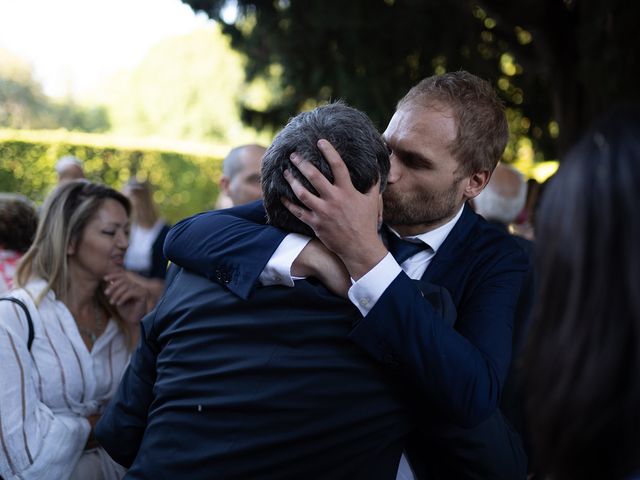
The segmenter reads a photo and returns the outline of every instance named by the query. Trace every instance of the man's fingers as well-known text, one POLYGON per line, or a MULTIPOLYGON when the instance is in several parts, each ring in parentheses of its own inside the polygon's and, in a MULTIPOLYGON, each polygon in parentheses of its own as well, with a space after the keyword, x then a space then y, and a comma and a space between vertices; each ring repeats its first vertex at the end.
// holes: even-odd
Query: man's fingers
POLYGON ((353 188, 349 172, 344 162, 339 153, 338 153, 330 142, 324 139, 318 140, 317 145, 330 167, 334 177, 334 185, 341 187, 350 186, 353 188))
POLYGON ((326 197, 329 193, 332 185, 329 181, 311 162, 307 161, 301 156, 294 152, 290 157, 292 163, 316 190, 321 197, 326 197))
POLYGON ((317 207, 318 197, 314 194, 305 188, 299 180, 294 177, 288 169, 284 171, 284 177, 291 187, 293 192, 300 201, 308 208, 312 210, 317 207))
POLYGON ((294 203, 285 197, 281 197, 281 201, 284 206, 296 217, 306 224, 312 226, 308 223, 310 222, 312 213, 304 208, 294 203))

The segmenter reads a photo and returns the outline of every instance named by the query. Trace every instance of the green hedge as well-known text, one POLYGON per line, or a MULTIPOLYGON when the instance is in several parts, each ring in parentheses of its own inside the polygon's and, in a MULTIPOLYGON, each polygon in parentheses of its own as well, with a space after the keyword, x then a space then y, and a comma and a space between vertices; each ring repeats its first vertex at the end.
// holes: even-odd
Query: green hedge
POLYGON ((126 145, 110 146, 109 143, 118 143, 106 136, 81 134, 70 134, 66 132, 0 131, 0 191, 22 193, 39 204, 56 183, 55 163, 62 155, 74 155, 83 160, 86 175, 90 180, 105 183, 119 190, 133 174, 150 182, 155 188, 154 197, 164 218, 173 223, 184 217, 213 207, 219 193, 218 182, 221 172, 222 155, 212 155, 211 152, 224 152, 228 147, 199 148, 198 153, 181 153, 165 148, 160 149, 147 146, 126 145))

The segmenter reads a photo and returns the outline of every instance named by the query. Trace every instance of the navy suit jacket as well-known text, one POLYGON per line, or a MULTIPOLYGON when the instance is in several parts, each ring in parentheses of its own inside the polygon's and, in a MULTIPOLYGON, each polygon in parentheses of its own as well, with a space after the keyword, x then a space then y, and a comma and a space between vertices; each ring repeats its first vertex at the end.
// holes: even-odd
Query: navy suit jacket
MULTIPOLYGON (((366 317, 356 324, 349 334, 350 339, 379 361, 410 379, 441 413, 456 424, 467 427, 476 425, 490 416, 498 406, 503 384, 510 366, 514 314, 522 281, 529 268, 529 256, 512 237, 489 224, 465 205, 463 214, 432 260, 422 280, 442 287, 449 291, 457 309, 455 327, 446 325, 420 293, 410 278, 404 273, 399 274, 366 317)), ((200 273, 215 281, 225 284, 229 290, 246 299, 257 284, 257 280, 268 260, 287 233, 280 230, 250 222, 265 222, 263 209, 259 201, 248 205, 218 212, 207 212, 182 221, 171 230, 165 243, 165 253, 172 262, 200 273)))
POLYGON ((163 248, 164 242, 171 226, 165 224, 152 244, 151 259, 151 269, 147 276, 150 278, 155 278, 164 279, 166 276, 168 261, 164 255, 163 248))
MULTIPOLYGON (((115 460, 130 469, 126 478, 261 479, 394 479, 406 435, 412 427, 411 404, 404 395, 404 386, 396 384, 384 368, 346 339, 359 313, 349 302, 333 295, 316 281, 299 281, 293 289, 285 287, 258 288, 248 301, 237 297, 219 284, 174 266, 167 290, 155 310, 143 319, 141 340, 117 392, 96 428, 96 437, 115 460)), ((438 287, 419 285, 446 319, 454 314, 450 297, 440 295, 438 287)))
MULTIPOLYGON (((422 279, 441 286, 450 292, 457 310, 454 328, 443 321, 419 292, 406 274, 401 273, 388 288, 370 313, 349 331, 349 338, 374 358, 411 382, 423 394, 425 415, 445 420, 454 434, 446 436, 454 443, 459 439, 469 444, 463 437, 474 437, 473 441, 480 446, 492 442, 496 431, 504 431, 503 445, 480 461, 493 465, 500 464, 505 450, 514 457, 513 468, 518 475, 504 471, 495 474, 494 478, 518 478, 527 465, 519 439, 504 422, 497 408, 511 358, 514 313, 522 280, 529 268, 529 256, 511 236, 493 227, 465 205, 463 214, 436 254, 422 279)), ((165 253, 171 261, 196 271, 224 285, 242 298, 247 298, 257 285, 257 278, 286 233, 276 228, 264 226, 265 220, 264 209, 259 201, 251 204, 227 210, 203 213, 182 221, 171 230, 165 244, 165 253)))

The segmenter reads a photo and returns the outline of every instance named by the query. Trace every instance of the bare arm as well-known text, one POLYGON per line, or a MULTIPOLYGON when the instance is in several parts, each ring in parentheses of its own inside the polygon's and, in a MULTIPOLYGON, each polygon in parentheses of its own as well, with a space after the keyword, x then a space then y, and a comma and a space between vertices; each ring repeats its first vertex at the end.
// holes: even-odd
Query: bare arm
POLYGON ((298 277, 314 277, 321 281, 328 289, 337 295, 347 298, 347 293, 351 285, 349 274, 341 260, 317 239, 313 239, 307 245, 293 263, 291 270, 293 276, 298 277))

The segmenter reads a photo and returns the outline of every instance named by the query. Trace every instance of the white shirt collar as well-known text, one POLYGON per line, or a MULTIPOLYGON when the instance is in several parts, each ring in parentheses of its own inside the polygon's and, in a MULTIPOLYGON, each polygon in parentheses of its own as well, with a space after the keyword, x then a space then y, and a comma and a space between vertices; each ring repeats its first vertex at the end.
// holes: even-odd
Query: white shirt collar
MULTIPOLYGON (((464 209, 464 203, 458 212, 450 221, 433 230, 417 235, 402 237, 404 240, 418 239, 430 246, 434 253, 436 253, 454 227, 457 222, 460 218, 464 209)), ((390 228, 394 232, 397 236, 397 232, 390 228)))

